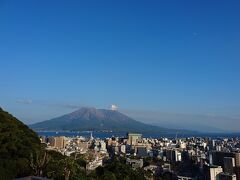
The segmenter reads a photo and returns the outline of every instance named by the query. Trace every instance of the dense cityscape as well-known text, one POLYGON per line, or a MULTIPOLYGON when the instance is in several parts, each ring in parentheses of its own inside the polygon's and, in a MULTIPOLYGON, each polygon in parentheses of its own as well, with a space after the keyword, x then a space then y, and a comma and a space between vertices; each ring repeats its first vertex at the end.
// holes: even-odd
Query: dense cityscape
POLYGON ((240 0, 78 0, 0 0, 0 180, 240 180, 240 0))
POLYGON ((116 180, 120 179, 143 180, 239 180, 240 176, 240 141, 238 137, 230 138, 214 138, 199 136, 183 138, 169 138, 159 135, 159 138, 144 137, 142 133, 134 133, 130 132, 123 136, 115 136, 104 138, 93 137, 93 131, 88 131, 88 136, 62 136, 60 132, 55 132, 55 134, 50 136, 39 135, 27 126, 7 112, 0 108, 0 176, 4 180, 12 179, 23 180, 48 180, 53 179, 76 180, 116 180))
POLYGON ((165 138, 154 139, 150 138, 143 138, 142 134, 128 133, 126 137, 115 137, 103 139, 95 138, 91 135, 90 137, 63 137, 65 136, 47 137, 41 136, 40 138, 42 143, 46 144, 46 149, 58 151, 64 155, 69 156, 81 157, 86 163, 86 173, 89 174, 96 169, 107 164, 114 157, 122 157, 124 163, 131 166, 132 169, 142 169, 145 179, 157 179, 159 176, 171 179, 188 180, 195 179, 218 180, 236 180, 240 178, 240 142, 238 138, 231 138, 215 139, 195 137, 171 139, 165 138))

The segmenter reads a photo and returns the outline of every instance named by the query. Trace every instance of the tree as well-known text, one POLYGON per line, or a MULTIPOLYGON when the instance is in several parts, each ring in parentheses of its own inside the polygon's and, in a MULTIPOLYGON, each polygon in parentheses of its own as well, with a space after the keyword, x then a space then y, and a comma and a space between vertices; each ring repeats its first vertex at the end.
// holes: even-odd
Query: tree
POLYGON ((54 160, 50 163, 48 167, 47 174, 49 178, 60 179, 68 180, 78 176, 78 174, 84 175, 83 174, 80 170, 80 166, 77 164, 75 160, 69 157, 63 157, 62 159, 58 160, 54 160))
POLYGON ((116 180, 116 178, 115 174, 109 171, 106 171, 102 177, 103 180, 116 180))
POLYGON ((32 175, 32 170, 29 166, 30 155, 36 151, 40 148, 40 141, 36 133, 30 129, 20 121, 8 113, 4 111, 0 107, 0 175, 6 179, 13 179, 16 177, 20 177, 30 175, 32 175))
POLYGON ((46 171, 46 168, 48 164, 50 161, 51 157, 47 151, 41 148, 41 149, 37 151, 33 154, 31 154, 30 159, 30 166, 32 169, 34 173, 34 175, 39 176, 43 176, 43 172, 46 171))

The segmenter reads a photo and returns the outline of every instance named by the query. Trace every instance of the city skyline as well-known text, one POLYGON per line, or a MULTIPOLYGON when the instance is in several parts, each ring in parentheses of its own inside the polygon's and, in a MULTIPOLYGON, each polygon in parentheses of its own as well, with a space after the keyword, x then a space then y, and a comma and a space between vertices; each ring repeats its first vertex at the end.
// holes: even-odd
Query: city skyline
POLYGON ((84 106, 88 106, 108 109, 112 103, 119 106, 119 111, 126 113, 138 120, 161 124, 164 120, 174 124, 181 122, 207 125, 211 122, 211 126, 230 131, 239 131, 240 120, 240 86, 239 82, 240 72, 240 48, 239 2, 199 1, 175 1, 167 2, 127 1, 102 3, 97 1, 85 2, 76 1, 69 3, 62 1, 24 1, 18 2, 0 1, 0 50, 0 61, 1 65, 0 76, 0 92, 1 106, 23 121, 28 124, 53 118, 84 106))

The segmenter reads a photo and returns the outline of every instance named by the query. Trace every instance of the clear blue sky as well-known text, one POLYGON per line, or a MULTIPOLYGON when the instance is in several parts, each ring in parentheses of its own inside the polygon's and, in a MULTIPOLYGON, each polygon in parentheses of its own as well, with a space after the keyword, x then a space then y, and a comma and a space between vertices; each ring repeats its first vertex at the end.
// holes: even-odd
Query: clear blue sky
POLYGON ((106 108, 113 103, 124 109, 129 109, 175 113, 206 114, 240 118, 240 2, 236 0, 207 0, 143 1, 139 0, 133 1, 89 1, 33 0, 14 1, 0 0, 0 102, 3 107, 26 122, 38 121, 71 111, 67 105, 85 105, 106 108))

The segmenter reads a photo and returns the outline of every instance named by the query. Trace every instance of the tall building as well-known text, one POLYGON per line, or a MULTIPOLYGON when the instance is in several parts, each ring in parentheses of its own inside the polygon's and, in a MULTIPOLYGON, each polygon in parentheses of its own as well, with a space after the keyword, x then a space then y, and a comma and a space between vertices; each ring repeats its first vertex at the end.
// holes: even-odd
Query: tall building
POLYGON ((88 148, 88 142, 85 142, 79 141, 77 144, 78 149, 80 152, 81 153, 87 152, 88 148))
POLYGON ((57 149, 61 149, 65 148, 65 143, 66 145, 65 138, 64 136, 58 136, 60 137, 55 137, 55 144, 56 142, 55 146, 57 149))
POLYGON ((212 157, 210 158, 212 159, 210 163, 213 165, 216 165, 224 167, 224 158, 226 157, 230 157, 234 158, 235 157, 235 153, 231 152, 217 151, 212 151, 211 154, 212 157))
POLYGON ((216 142, 215 140, 211 140, 209 143, 209 149, 211 150, 215 150, 216 142))
POLYGON ((235 155, 235 165, 238 167, 240 167, 240 152, 236 152, 235 155))
POLYGON ((136 150, 136 155, 139 157, 147 157, 148 155, 146 147, 137 147, 136 150))
POLYGON ((237 179, 238 180, 240 180, 240 152, 236 152, 235 155, 235 164, 236 168, 235 166, 235 171, 237 179))
POLYGON ((219 177, 220 179, 221 180, 237 180, 236 175, 234 174, 224 173, 220 173, 219 177))
POLYGON ((224 172, 226 168, 226 171, 232 171, 230 170, 232 165, 230 165, 230 168, 229 165, 224 166, 226 165, 223 164, 229 163, 229 164, 233 164, 232 160, 228 159, 227 160, 227 156, 229 158, 234 158, 235 160, 235 172, 237 180, 240 180, 240 152, 229 152, 217 151, 213 151, 211 152, 212 158, 212 164, 215 165, 221 166, 224 167, 224 172))
POLYGON ((127 143, 130 145, 134 145, 132 146, 137 145, 138 142, 141 141, 142 137, 142 134, 130 133, 127 134, 128 138, 128 139, 127 143))
POLYGON ((93 138, 93 134, 91 130, 90 136, 90 140, 91 140, 95 139, 93 138))
POLYGON ((104 141, 100 141, 100 150, 103 151, 107 151, 106 147, 106 143, 104 141))
POLYGON ((125 146, 124 144, 120 146, 120 152, 124 154, 126 153, 126 144, 125 146))
POLYGON ((220 180, 220 176, 219 178, 221 172, 223 172, 222 167, 221 166, 218 166, 214 167, 210 167, 210 180, 220 180))
POLYGON ((167 149, 166 152, 166 156, 167 160, 172 161, 170 162, 174 162, 181 161, 182 157, 181 152, 180 153, 178 149, 167 149))
POLYGON ((53 137, 49 137, 48 140, 49 145, 52 147, 54 147, 55 143, 55 138, 53 137))
POLYGON ((240 167, 235 166, 237 167, 235 167, 235 171, 237 179, 238 180, 240 180, 240 167))
POLYGON ((223 170, 221 166, 207 165, 204 167, 204 172, 205 178, 203 179, 208 180, 222 180, 220 179, 220 175, 223 171, 223 170))
POLYGON ((224 157, 224 172, 230 174, 234 174, 235 168, 235 159, 231 157, 224 157))
POLYGON ((50 137, 49 140, 50 146, 55 147, 53 148, 61 149, 65 148, 66 142, 65 137, 63 136, 59 136, 57 137, 50 137))

